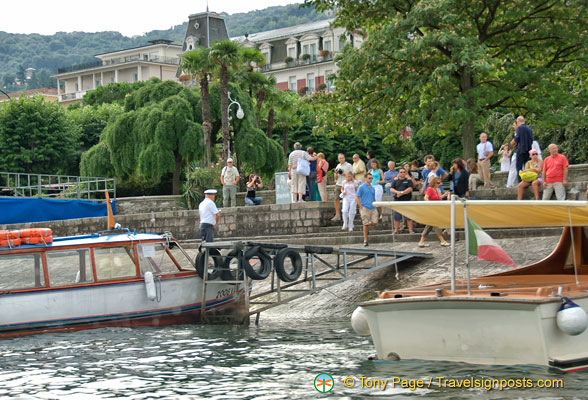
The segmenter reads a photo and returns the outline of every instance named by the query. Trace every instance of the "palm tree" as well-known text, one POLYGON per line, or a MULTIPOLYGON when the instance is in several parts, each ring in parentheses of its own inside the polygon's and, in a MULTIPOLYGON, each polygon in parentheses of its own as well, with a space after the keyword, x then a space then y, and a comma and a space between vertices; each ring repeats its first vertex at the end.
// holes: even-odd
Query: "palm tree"
POLYGON ((228 40, 214 42, 210 50, 210 59, 213 64, 219 65, 220 69, 220 75, 219 73, 220 83, 221 111, 222 135, 223 139, 222 158, 225 160, 230 157, 229 148, 231 138, 229 130, 228 109, 228 88, 230 77, 230 68, 235 69, 242 61, 240 47, 238 43, 228 40))
POLYGON ((211 117, 209 91, 209 82, 210 76, 215 69, 215 65, 211 61, 209 48, 200 47, 196 49, 185 53, 182 56, 180 68, 183 71, 190 74, 194 78, 198 80, 200 86, 201 96, 202 117, 203 121, 202 125, 204 137, 205 153, 205 157, 206 165, 210 165, 211 159, 211 117))

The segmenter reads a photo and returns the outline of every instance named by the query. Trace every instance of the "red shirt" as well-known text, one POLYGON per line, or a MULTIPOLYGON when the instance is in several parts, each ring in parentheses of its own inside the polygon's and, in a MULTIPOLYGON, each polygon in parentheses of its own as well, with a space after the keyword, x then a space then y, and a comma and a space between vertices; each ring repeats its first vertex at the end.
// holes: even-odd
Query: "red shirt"
POLYGON ((566 157, 562 154, 558 154, 555 156, 549 156, 544 159, 543 174, 544 183, 548 184, 553 183, 559 182, 563 182, 564 169, 570 165, 566 157))
POLYGON ((428 196, 428 200, 431 201, 437 200, 441 200, 441 198, 436 190, 430 187, 428 187, 425 191, 425 196, 428 196))

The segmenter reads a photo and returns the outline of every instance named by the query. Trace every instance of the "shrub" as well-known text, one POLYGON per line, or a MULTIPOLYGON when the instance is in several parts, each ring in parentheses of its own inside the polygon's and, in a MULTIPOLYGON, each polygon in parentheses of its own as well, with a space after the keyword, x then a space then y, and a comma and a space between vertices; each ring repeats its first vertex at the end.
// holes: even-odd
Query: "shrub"
POLYGON ((191 163, 186 172, 186 181, 183 186, 181 203, 188 209, 196 209, 201 201, 204 199, 204 190, 212 188, 217 189, 218 192, 215 201, 217 205, 222 204, 222 186, 220 180, 220 175, 222 168, 219 163, 213 164, 209 167, 204 167, 196 163, 191 163))

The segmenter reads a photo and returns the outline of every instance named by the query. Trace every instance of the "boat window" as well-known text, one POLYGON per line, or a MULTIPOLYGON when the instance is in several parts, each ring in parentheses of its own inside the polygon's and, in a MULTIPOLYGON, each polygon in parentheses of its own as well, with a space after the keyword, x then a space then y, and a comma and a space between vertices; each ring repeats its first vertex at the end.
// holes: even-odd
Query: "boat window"
POLYGON ((93 282, 93 277, 91 268, 90 253, 89 249, 79 249, 81 250, 59 251, 50 251, 46 253, 49 278, 51 287, 81 284, 93 282))
POLYGON ((0 291, 35 288, 46 286, 42 266, 41 253, 36 254, 26 254, 4 255, 0 256, 0 291))
MULTIPOLYGON (((148 271, 150 271, 157 275, 158 274, 171 274, 180 272, 180 270, 166 251, 167 246, 163 243, 148 243, 144 244, 141 244, 138 249, 142 274, 148 271)), ((189 261, 175 245, 174 249, 169 251, 182 269, 187 269, 194 270, 194 268, 189 261)))
POLYGON ((183 252, 177 245, 173 246, 170 246, 170 252, 182 269, 191 270, 195 270, 195 268, 193 264, 188 257, 188 255, 183 252))
POLYGON ((94 256, 96 267, 97 280, 105 280, 130 277, 136 277, 136 270, 133 255, 133 251, 131 246, 122 246, 118 247, 96 248, 94 250, 94 256))

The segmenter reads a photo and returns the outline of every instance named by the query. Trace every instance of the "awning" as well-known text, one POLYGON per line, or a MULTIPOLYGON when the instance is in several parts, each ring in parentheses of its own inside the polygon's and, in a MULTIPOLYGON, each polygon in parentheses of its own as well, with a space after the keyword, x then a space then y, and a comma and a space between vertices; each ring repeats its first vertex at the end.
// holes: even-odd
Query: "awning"
MULTIPOLYGON (((588 226, 588 201, 578 201, 495 200, 467 200, 467 215, 481 227, 545 227, 568 226, 588 226)), ((394 201, 392 202, 375 202, 373 206, 391 208, 405 216, 422 224, 447 228, 451 225, 451 201, 394 201)), ((463 201, 456 200, 456 228, 463 228, 464 222, 463 201)))

